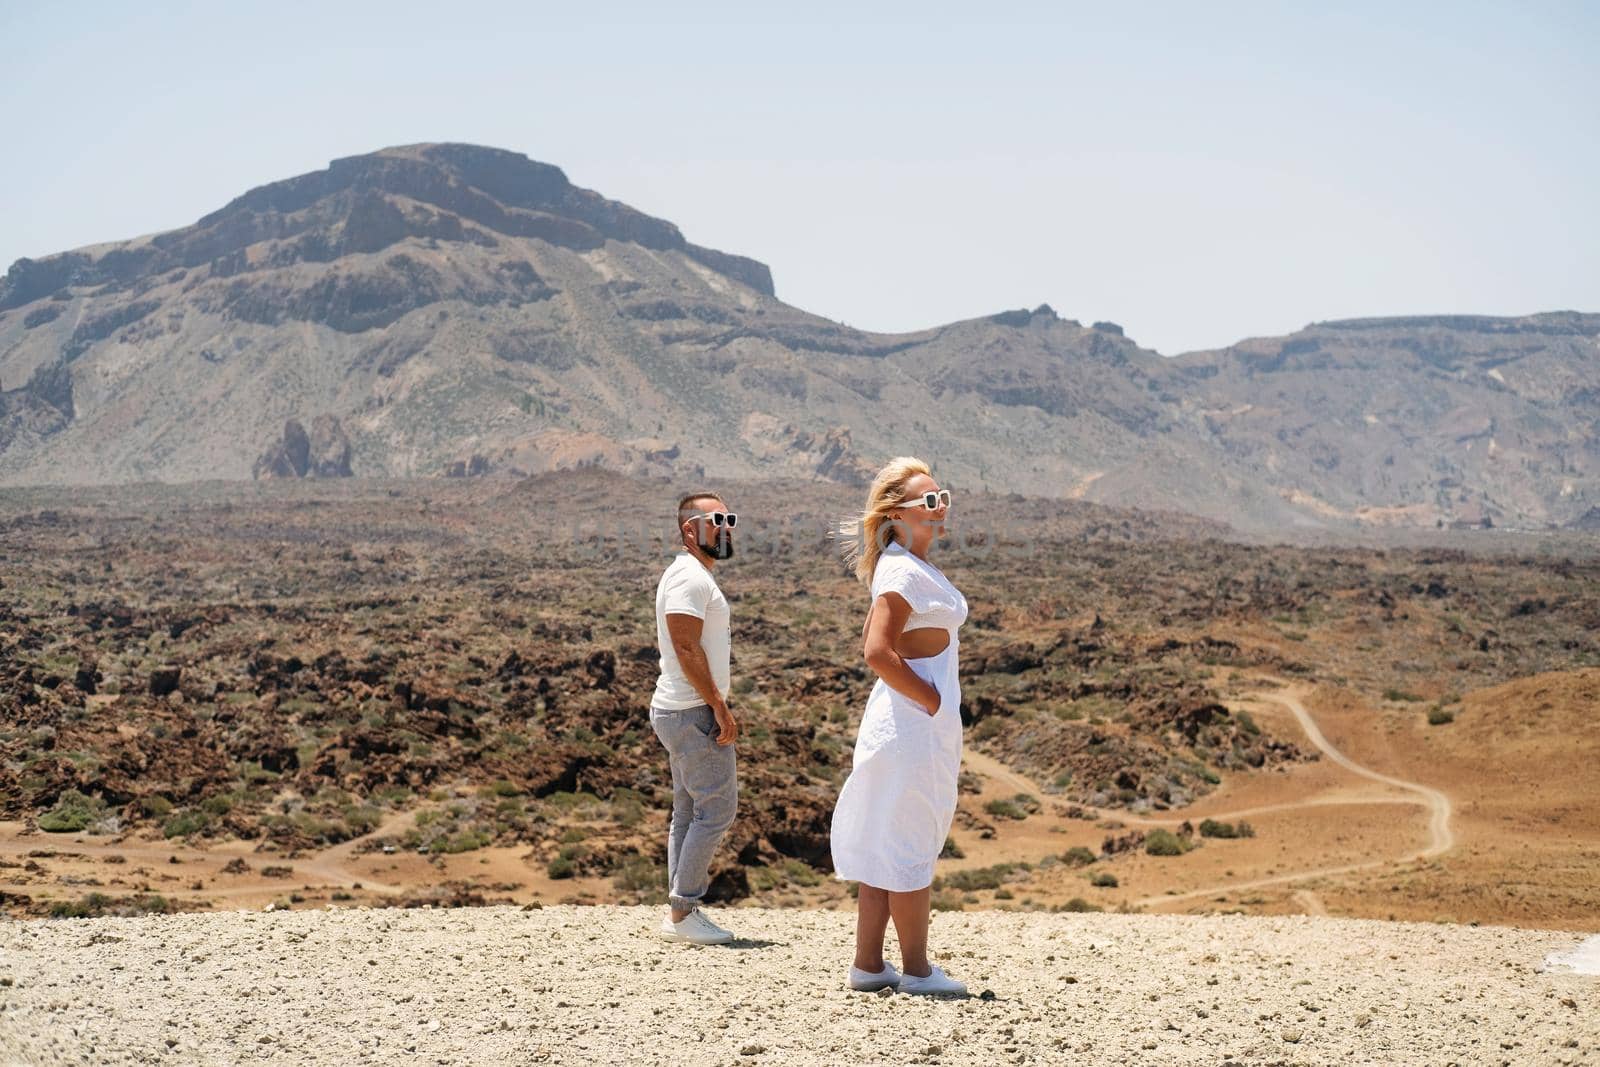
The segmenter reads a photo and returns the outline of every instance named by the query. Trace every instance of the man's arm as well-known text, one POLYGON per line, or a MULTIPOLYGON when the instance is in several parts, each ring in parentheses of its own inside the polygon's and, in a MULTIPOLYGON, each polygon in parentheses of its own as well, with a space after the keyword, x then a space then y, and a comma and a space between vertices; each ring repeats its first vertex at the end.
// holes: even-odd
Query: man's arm
POLYGON ((681 670, 695 690, 712 709, 719 727, 717 743, 723 745, 732 743, 738 735, 738 725, 714 681, 701 641, 704 620, 691 614, 668 612, 665 617, 670 640, 681 670))

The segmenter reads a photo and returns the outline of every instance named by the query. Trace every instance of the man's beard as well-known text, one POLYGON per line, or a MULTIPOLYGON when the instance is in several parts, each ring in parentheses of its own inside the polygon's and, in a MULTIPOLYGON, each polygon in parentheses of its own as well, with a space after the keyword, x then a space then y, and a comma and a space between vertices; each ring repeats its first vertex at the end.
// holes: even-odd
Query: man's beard
POLYGON ((725 528, 721 528, 716 531, 713 543, 709 545, 701 542, 700 547, 709 557, 719 560, 730 558, 733 554, 733 544, 730 532, 725 528))

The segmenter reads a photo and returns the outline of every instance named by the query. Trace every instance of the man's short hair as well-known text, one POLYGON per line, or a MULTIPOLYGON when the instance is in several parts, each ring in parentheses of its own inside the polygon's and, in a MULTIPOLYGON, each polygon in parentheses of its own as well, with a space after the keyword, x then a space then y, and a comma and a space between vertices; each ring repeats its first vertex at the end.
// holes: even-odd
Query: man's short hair
POLYGON ((704 498, 715 499, 726 508, 722 497, 718 493, 708 490, 702 490, 686 494, 679 499, 676 511, 677 518, 676 525, 678 529, 697 510, 690 506, 694 501, 704 498))

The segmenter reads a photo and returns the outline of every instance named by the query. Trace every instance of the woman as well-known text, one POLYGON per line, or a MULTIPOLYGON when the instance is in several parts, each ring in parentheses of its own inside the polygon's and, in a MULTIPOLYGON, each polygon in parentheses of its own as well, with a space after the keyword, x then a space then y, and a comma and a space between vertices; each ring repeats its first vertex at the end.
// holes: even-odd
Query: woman
POLYGON ((955 811, 962 742, 956 632, 967 616, 966 599, 926 557, 941 532, 951 497, 937 485, 925 462, 902 456, 883 467, 872 484, 856 541, 849 546, 858 579, 870 585, 871 604, 863 630, 865 663, 880 676, 870 693, 855 747, 853 768, 843 787, 832 821, 831 849, 837 878, 859 882, 856 948, 849 984, 860 991, 896 986, 903 992, 965 994, 966 988, 927 960, 932 871, 945 843, 955 811), (883 958, 884 935, 891 917, 898 933, 904 976, 883 958))

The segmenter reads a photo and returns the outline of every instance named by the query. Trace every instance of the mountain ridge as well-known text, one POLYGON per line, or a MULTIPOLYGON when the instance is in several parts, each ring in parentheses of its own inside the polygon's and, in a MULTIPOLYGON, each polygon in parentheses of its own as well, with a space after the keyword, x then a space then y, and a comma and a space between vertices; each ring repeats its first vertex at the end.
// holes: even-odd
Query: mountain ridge
POLYGON ((932 456, 953 481, 1122 505, 1173 508, 1258 528, 1332 524, 1566 524, 1600 502, 1600 315, 1565 310, 1511 318, 1455 314, 1331 320, 1292 333, 1166 357, 1135 343, 1116 323, 1065 319, 1046 303, 895 335, 857 330, 780 302, 764 263, 692 244, 675 225, 573 185, 559 168, 502 150, 451 143, 387 148, 249 190, 186 228, 15 263, 0 281, 0 485, 266 476, 300 467, 269 460, 289 426, 323 421, 330 440, 347 440, 354 475, 526 474, 587 464, 687 478, 776 474, 862 483, 885 457, 910 451, 932 456))

